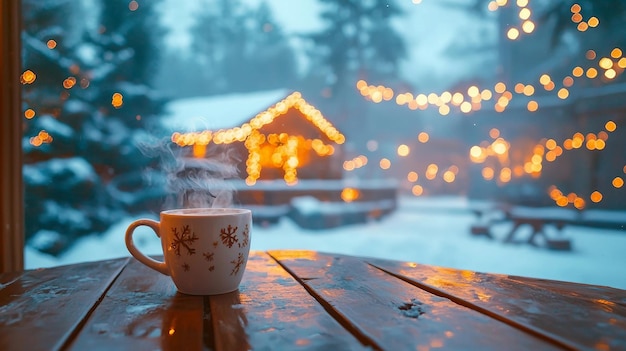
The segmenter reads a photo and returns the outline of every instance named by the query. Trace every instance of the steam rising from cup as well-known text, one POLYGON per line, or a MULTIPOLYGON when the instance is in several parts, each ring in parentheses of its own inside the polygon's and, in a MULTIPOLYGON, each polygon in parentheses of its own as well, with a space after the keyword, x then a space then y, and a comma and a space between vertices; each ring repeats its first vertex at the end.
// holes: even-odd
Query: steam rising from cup
POLYGON ((169 139, 159 142, 143 143, 139 146, 143 153, 150 157, 159 159, 159 167, 165 178, 164 186, 167 196, 163 209, 186 208, 198 208, 203 207, 222 208, 233 207, 233 197, 235 190, 229 180, 238 179, 238 169, 237 165, 240 161, 234 150, 222 145, 216 145, 205 158, 191 157, 189 149, 181 148, 173 144, 169 139))

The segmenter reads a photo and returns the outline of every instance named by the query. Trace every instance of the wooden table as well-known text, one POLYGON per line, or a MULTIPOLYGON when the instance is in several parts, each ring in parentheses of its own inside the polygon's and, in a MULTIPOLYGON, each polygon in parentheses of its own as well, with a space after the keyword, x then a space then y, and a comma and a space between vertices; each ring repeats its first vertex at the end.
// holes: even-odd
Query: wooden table
POLYGON ((626 350, 626 291, 612 288, 442 268, 412 263, 301 251, 252 252, 239 291, 217 296, 191 296, 177 293, 170 278, 149 269, 130 257, 0 275, 0 350, 166 350, 291 350, 295 349, 340 350, 364 349, 405 350, 473 349, 478 350, 542 350, 565 349, 626 350))

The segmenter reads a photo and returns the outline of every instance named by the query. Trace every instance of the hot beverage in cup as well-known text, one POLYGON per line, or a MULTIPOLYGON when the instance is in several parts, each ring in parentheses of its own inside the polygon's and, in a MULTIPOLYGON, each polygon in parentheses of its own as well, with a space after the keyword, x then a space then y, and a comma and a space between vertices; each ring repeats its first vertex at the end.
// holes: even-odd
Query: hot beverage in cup
POLYGON ((161 211, 160 220, 140 219, 132 222, 127 229, 125 237, 128 250, 138 261, 163 274, 170 275, 179 292, 195 295, 210 295, 226 293, 236 290, 240 283, 247 263, 250 247, 252 224, 251 211, 246 209, 226 208, 193 208, 161 211), (149 226, 161 240, 164 258, 163 262, 150 258, 139 251, 133 241, 133 233, 138 226, 149 226))

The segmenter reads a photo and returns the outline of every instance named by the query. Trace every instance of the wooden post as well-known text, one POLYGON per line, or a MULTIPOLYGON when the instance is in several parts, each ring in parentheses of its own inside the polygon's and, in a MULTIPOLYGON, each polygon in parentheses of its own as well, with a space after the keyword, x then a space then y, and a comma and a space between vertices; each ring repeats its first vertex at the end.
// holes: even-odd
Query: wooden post
POLYGON ((21 0, 0 0, 0 7, 0 168, 0 273, 21 270, 24 266, 24 221, 23 187, 22 174, 22 151, 21 147, 22 131, 22 121, 20 117, 21 106, 20 65, 20 39, 21 13, 20 8, 21 0))

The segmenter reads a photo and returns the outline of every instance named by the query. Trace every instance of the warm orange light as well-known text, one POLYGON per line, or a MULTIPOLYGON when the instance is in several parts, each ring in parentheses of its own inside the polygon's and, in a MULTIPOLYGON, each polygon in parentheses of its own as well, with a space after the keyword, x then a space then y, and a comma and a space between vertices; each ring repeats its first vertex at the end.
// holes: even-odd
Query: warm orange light
POLYGON ((460 110, 464 113, 468 113, 470 112, 472 108, 472 104, 470 102, 466 101, 464 101, 460 106, 460 110))
POLYGON ((572 13, 577 13, 581 11, 581 6, 578 4, 576 3, 572 5, 570 9, 572 13))
POLYGON ((574 83, 574 79, 572 77, 568 76, 566 76, 563 80, 563 86, 566 87, 571 87, 574 83))
POLYGON ((531 13, 530 9, 526 8, 522 8, 519 13, 518 15, 520 19, 525 20, 529 19, 531 15, 531 13))
POLYGON ((593 27, 594 28, 598 26, 599 24, 599 19, 597 17, 593 16, 594 17, 589 18, 588 23, 589 27, 593 27))
POLYGON ((621 49, 616 47, 611 52, 611 57, 616 59, 621 57, 622 55, 623 54, 621 49))
POLYGON ((616 188, 620 188, 624 185, 624 181, 623 178, 619 177, 615 177, 612 181, 612 185, 616 188))
POLYGON ((506 141, 503 140, 505 139, 499 138, 492 143, 491 147, 494 152, 499 155, 502 155, 506 153, 508 149, 508 145, 506 141))
POLYGON ((496 128, 491 128, 489 132, 489 136, 494 139, 498 138, 500 134, 500 131, 496 128))
POLYGON ((49 49, 52 49, 56 48, 57 44, 55 40, 54 40, 51 39, 47 41, 47 44, 46 44, 49 49))
POLYGON ((443 176, 443 180, 448 183, 451 183, 455 181, 456 176, 453 171, 447 170, 449 171, 444 172, 443 176))
POLYGON ((479 95, 479 89, 475 86, 470 86, 468 89, 467 94, 468 92, 468 96, 473 97, 475 97, 479 95))
POLYGON ((535 24, 531 21, 529 20, 527 20, 523 22, 522 26, 522 30, 526 33, 531 33, 533 32, 535 28, 535 24))
POLYGON ((612 132, 616 130, 616 123, 610 120, 611 121, 606 122, 605 127, 606 130, 610 132, 612 132))
POLYGON ((438 170, 438 166, 435 164, 429 164, 427 167, 425 174, 425 176, 428 180, 432 180, 436 177, 438 170))
POLYGON ((530 96, 534 94, 535 90, 533 86, 529 84, 529 85, 524 86, 522 90, 523 94, 527 96, 530 96))
POLYGON ((407 174, 407 179, 409 182, 413 182, 417 181, 419 177, 417 173, 414 171, 412 171, 407 174))
POLYGON ((359 191, 357 189, 351 188, 344 188, 341 193, 341 197, 343 201, 347 202, 351 202, 358 199, 360 195, 359 191))
POLYGON ((573 149, 573 140, 568 138, 563 143, 563 148, 567 149, 565 150, 569 150, 573 149))
POLYGON ((381 169, 385 170, 389 169, 391 165, 391 161, 389 159, 385 158, 384 158, 380 160, 379 165, 381 169))
POLYGON ((451 100, 452 104, 459 106, 464 100, 464 95, 461 93, 457 92, 452 95, 452 99, 451 100))
POLYGON ((585 205, 586 204, 584 199, 579 197, 577 197, 574 201, 573 203, 575 208, 576 208, 580 210, 584 209, 585 205))
POLYGON ((613 68, 609 69, 604 72, 604 76, 608 79, 613 79, 617 76, 617 72, 613 69, 611 69, 613 68))
POLYGON ((196 158, 204 158, 206 154, 206 145, 198 144, 194 144, 193 147, 193 156, 196 158))
POLYGON ((491 91, 487 89, 483 89, 483 90, 480 95, 481 99, 487 101, 491 99, 493 94, 492 93, 491 91))
POLYGON ((398 155, 403 157, 407 156, 410 152, 410 148, 407 145, 403 144, 397 148, 397 153, 398 155))
POLYGON ((450 112, 450 107, 447 105, 441 105, 438 110, 439 113, 443 116, 445 116, 449 114, 450 112))
POLYGON ((510 28, 507 32, 507 38, 511 39, 509 40, 514 40, 518 38, 520 34, 518 29, 516 28, 510 28))
POLYGON ((472 146, 470 149, 470 156, 473 162, 483 162, 481 161, 485 159, 482 157, 483 151, 482 153, 482 148, 479 146, 472 146))
POLYGON ((588 50, 585 55, 585 57, 589 60, 594 60, 596 58, 596 54, 594 50, 588 50))
POLYGON ((594 68, 592 67, 587 70, 586 75, 588 78, 592 79, 598 76, 598 71, 594 68))
POLYGON ((429 134, 425 132, 420 132, 418 135, 418 141, 422 143, 424 143, 428 142, 429 138, 429 134))
POLYGON ((510 181, 511 180, 512 172, 510 168, 506 167, 500 171, 500 174, 499 179, 502 183, 506 183, 510 181))
POLYGON ((586 31, 589 27, 588 23, 583 21, 583 22, 578 23, 577 28, 578 30, 582 32, 586 31))
POLYGON ((562 196, 556 200, 556 204, 561 207, 563 207, 567 206, 569 202, 567 198, 568 197, 562 196))
POLYGON ((604 140, 600 139, 596 140, 595 141, 595 149, 599 150, 603 150, 604 149, 606 145, 604 140))
POLYGON ((69 77, 63 81, 63 84, 64 88, 69 89, 71 89, 76 83, 76 78, 74 77, 69 77))
POLYGON ((606 70, 607 69, 611 68, 613 65, 613 61, 610 59, 606 57, 604 57, 600 59, 598 63, 598 66, 606 70))
POLYGON ((501 94, 502 93, 506 90, 506 86, 505 83, 501 82, 497 82, 494 87, 494 91, 501 94))
POLYGON ((578 66, 572 70, 572 75, 575 77, 581 77, 584 73, 584 71, 582 67, 578 66))
POLYGON ((579 13, 574 13, 571 17, 572 22, 576 23, 580 23, 583 19, 583 16, 579 13))
POLYGON ((23 72, 20 79, 22 84, 32 84, 36 79, 36 75, 33 71, 29 70, 27 70, 23 72))
POLYGON ((112 105, 116 108, 120 108, 123 104, 123 98, 122 94, 115 92, 112 96, 112 105))
POLYGON ((486 167, 482 169, 482 175, 485 180, 492 180, 494 176, 494 172, 493 168, 489 167, 486 167))
POLYGON ((539 106, 537 102, 533 100, 530 100, 527 104, 527 108, 529 112, 533 112, 537 111, 539 106))
POLYGON ((343 169, 347 171, 351 171, 355 169, 355 165, 354 161, 350 160, 348 161, 344 161, 343 165, 343 169))
POLYGON ((546 148, 550 150, 552 150, 556 148, 557 144, 555 140, 553 139, 548 139, 545 144, 546 148))
POLYGON ((35 114, 35 111, 32 109, 27 109, 24 113, 25 118, 30 119, 34 118, 35 114))
POLYGON ((598 191, 594 191, 590 196, 591 201, 595 203, 602 201, 603 197, 603 195, 598 191))
POLYGON ((539 80, 540 84, 544 85, 548 84, 551 80, 551 77, 547 74, 542 74, 539 80))
POLYGON ((412 187, 412 191, 413 195, 417 196, 421 196, 423 193, 423 187, 419 185, 415 185, 412 187))

